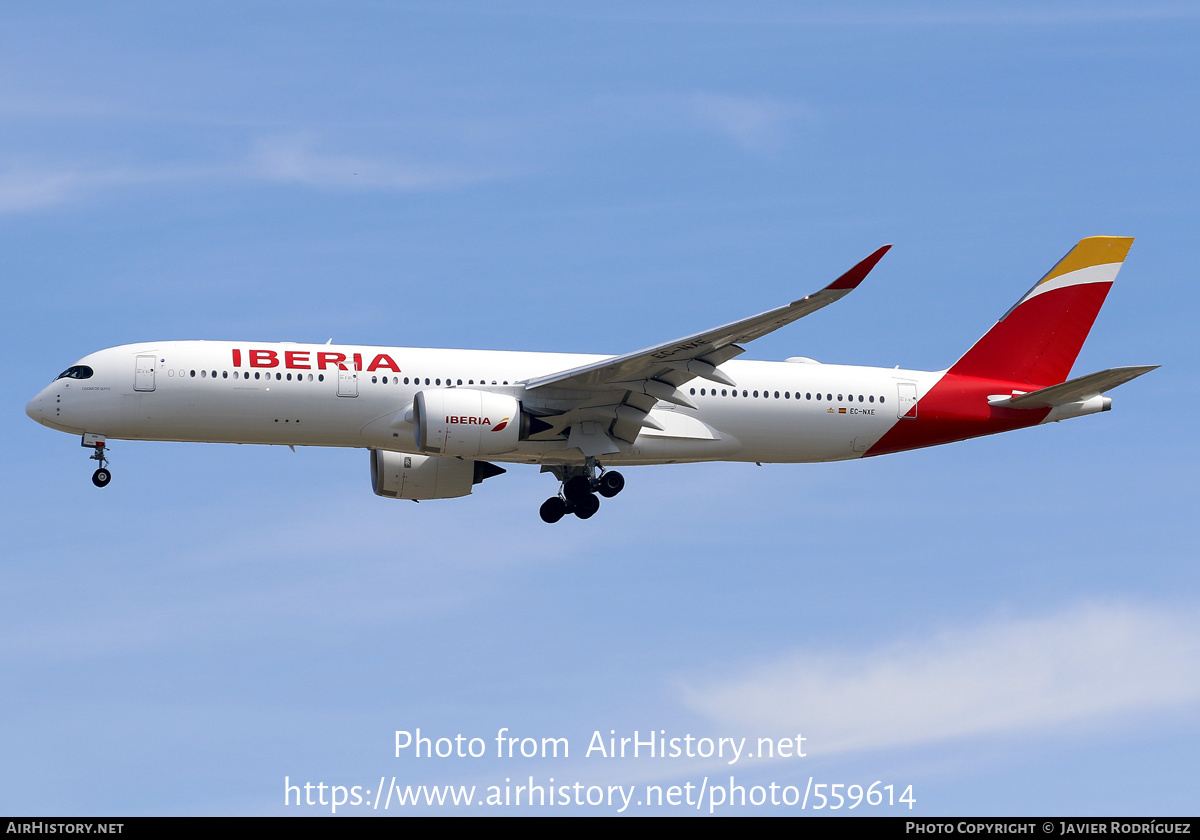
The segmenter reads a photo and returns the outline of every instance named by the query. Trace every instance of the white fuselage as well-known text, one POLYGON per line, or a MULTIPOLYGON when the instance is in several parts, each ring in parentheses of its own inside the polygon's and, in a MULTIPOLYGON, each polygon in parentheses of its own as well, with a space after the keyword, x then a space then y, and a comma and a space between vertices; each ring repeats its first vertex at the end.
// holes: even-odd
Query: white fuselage
MULTIPOLYGON (((26 408, 42 424, 67 432, 96 434, 115 439, 351 447, 416 452, 411 411, 417 391, 461 387, 509 394, 531 408, 555 402, 554 390, 525 391, 522 381, 597 361, 605 357, 546 353, 294 344, 169 341, 119 346, 92 354, 79 361, 94 371, 87 379, 60 378, 45 388, 26 408)), ((695 410, 660 401, 649 416, 663 429, 644 428, 633 443, 620 442, 620 452, 604 456, 605 464, 644 464, 722 460, 770 462, 811 462, 859 458, 898 422, 908 405, 901 400, 927 392, 943 374, 894 369, 827 365, 810 362, 765 362, 733 360, 721 366, 737 389, 697 378, 683 390, 699 406, 695 410)), ((514 452, 489 456, 493 461, 556 464, 583 463, 583 454, 561 439, 521 441, 514 452)))

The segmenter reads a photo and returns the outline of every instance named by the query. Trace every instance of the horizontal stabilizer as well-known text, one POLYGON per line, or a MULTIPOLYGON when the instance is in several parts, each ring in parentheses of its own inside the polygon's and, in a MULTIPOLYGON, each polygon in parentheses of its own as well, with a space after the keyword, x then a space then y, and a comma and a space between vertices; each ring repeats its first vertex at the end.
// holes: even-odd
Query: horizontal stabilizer
POLYGON ((1008 397, 998 396, 989 398, 989 406, 1022 409, 1052 408, 1070 403, 1080 402, 1099 395, 1155 369, 1159 365, 1119 367, 1091 374, 1031 392, 1008 397))

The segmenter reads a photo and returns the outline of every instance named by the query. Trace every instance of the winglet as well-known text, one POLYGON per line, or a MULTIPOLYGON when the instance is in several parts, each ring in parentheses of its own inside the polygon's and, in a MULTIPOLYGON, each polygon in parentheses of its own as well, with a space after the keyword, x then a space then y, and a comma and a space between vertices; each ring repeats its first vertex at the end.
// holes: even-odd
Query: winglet
POLYGON ((842 290, 849 291, 856 288, 892 246, 890 243, 881 247, 853 267, 828 286, 826 290, 842 290))

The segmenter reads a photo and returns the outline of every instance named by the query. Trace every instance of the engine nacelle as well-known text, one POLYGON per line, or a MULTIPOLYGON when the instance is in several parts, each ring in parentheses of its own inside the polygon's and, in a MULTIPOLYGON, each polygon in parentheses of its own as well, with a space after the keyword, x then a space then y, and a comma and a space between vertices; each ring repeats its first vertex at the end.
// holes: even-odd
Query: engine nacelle
POLYGON ((517 449, 522 423, 520 403, 511 396, 476 390, 455 388, 420 391, 414 397, 413 418, 417 450, 431 455, 468 457, 509 453, 517 449))
POLYGON ((409 454, 380 450, 371 450, 371 470, 372 488, 376 495, 399 499, 424 500, 461 497, 472 493, 473 486, 487 478, 506 472, 501 468, 488 462, 467 460, 451 457, 439 457, 409 454))

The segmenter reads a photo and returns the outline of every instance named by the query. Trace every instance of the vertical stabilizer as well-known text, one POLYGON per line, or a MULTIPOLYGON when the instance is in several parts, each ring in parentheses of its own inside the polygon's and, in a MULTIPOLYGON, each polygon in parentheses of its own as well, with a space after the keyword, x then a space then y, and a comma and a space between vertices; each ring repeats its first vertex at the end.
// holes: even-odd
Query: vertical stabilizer
POLYGON ((1131 237, 1100 236, 1083 239, 1065 256, 962 357, 948 370, 950 374, 1027 383, 1044 386, 1065 382, 1133 241, 1131 237))

